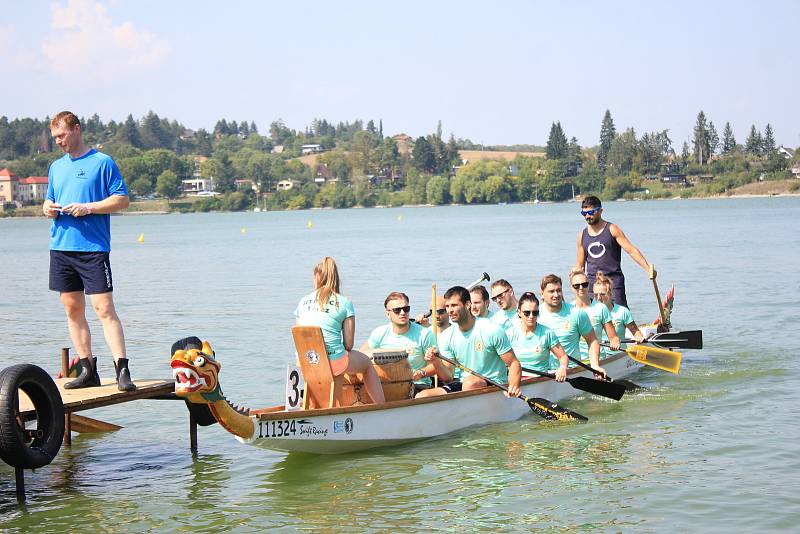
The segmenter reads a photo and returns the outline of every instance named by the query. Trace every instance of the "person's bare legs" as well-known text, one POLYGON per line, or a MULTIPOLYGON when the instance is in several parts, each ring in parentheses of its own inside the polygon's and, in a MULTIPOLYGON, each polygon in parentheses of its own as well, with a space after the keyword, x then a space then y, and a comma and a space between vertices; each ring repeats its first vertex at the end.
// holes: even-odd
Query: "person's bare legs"
POLYGON ((107 293, 95 294, 90 295, 92 305, 102 325, 105 339, 114 359, 126 358, 126 352, 123 328, 115 309, 112 291, 107 293))
POLYGON ((416 394, 414 398, 423 398, 443 395, 448 394, 446 390, 440 387, 438 388, 432 388, 423 390, 416 394))
POLYGON ((117 382, 117 386, 120 391, 134 391, 136 387, 131 380, 126 352, 123 328, 114 306, 112 292, 91 295, 91 300, 95 311, 102 324, 105 338, 114 359, 115 377, 117 382))
POLYGON ((349 353, 349 362, 344 374, 362 374, 366 389, 375 404, 383 404, 385 400, 383 388, 380 378, 377 374, 369 357, 357 350, 351 350, 349 353))
POLYGON ((85 314, 85 297, 83 291, 76 291, 74 292, 60 292, 60 299, 64 307, 67 318, 69 334, 76 351, 80 358, 92 358, 91 339, 91 335, 88 323, 85 314))
POLYGON ((462 377, 462 390, 465 391, 483 388, 487 386, 487 384, 484 380, 479 378, 472 375, 466 375, 462 377))

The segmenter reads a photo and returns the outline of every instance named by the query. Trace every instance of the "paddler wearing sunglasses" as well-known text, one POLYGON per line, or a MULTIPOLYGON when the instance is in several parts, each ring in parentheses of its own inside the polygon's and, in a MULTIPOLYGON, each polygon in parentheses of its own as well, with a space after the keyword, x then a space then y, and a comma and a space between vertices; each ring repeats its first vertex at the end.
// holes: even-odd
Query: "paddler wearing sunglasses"
POLYGON ((413 372, 412 378, 417 390, 426 389, 432 385, 431 377, 436 373, 434 365, 424 360, 424 354, 430 348, 436 346, 436 339, 432 330, 410 320, 410 312, 411 308, 408 296, 401 292, 393 291, 385 298, 384 307, 389 323, 378 327, 373 330, 364 345, 363 349, 402 349, 408 353, 408 360, 413 372))
POLYGON ((633 245, 619 226, 602 218, 603 209, 600 199, 595 196, 586 196, 582 202, 580 213, 588 225, 577 234, 577 256, 574 270, 584 270, 589 279, 590 299, 597 272, 602 271, 613 283, 612 302, 628 307, 625 290, 625 280, 621 267, 621 250, 625 250, 635 262, 647 272, 650 279, 655 279, 656 272, 653 266, 649 264, 639 249, 633 245))

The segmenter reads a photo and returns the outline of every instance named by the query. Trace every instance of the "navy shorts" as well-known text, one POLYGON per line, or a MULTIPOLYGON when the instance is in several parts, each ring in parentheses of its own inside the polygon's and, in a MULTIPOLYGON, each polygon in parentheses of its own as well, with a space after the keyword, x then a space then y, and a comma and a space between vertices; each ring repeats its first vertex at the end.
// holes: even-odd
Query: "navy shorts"
POLYGON ((462 383, 457 380, 448 383, 442 386, 441 386, 447 393, 451 393, 458 392, 462 391, 462 383))
POLYGON ((112 274, 108 252, 86 252, 58 251, 50 250, 49 288, 54 291, 67 292, 84 291, 87 295, 105 293, 113 291, 112 274))

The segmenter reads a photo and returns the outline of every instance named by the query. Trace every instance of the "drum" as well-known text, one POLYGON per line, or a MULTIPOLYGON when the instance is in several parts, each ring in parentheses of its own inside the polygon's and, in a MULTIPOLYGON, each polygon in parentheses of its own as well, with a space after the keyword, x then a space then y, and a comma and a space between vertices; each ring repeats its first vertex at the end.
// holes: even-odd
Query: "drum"
MULTIPOLYGON (((408 355, 406 351, 401 349, 373 349, 375 350, 362 350, 373 362, 374 367, 382 383, 386 401, 391 401, 409 399, 413 398, 413 388, 412 369, 408 361, 408 355)), ((363 402, 369 402, 369 396, 362 382, 354 376, 344 375, 342 405, 346 406, 363 402)))

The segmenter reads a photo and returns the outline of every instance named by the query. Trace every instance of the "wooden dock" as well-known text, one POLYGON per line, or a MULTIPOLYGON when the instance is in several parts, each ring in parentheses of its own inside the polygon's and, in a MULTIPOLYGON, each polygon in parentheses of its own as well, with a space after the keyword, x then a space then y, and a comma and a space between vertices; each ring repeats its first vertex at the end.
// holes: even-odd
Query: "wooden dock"
MULTIPOLYGON (((74 378, 59 378, 54 380, 59 390, 66 414, 143 399, 154 398, 163 398, 174 396, 174 379, 166 379, 137 380, 133 382, 137 387, 136 391, 126 392, 118 391, 115 379, 101 379, 102 386, 67 390, 62 386, 74 378)), ((20 390, 20 412, 23 416, 33 411, 33 405, 28 397, 20 390)))

